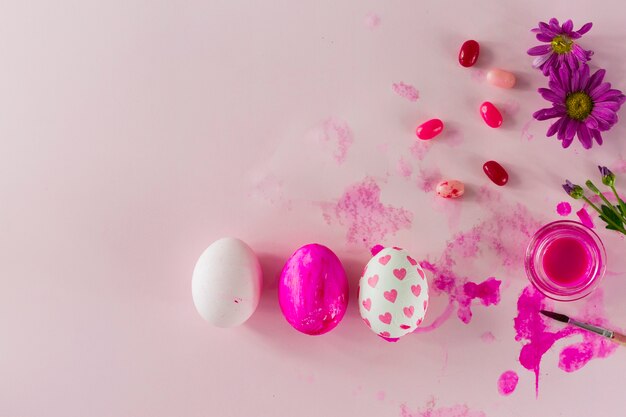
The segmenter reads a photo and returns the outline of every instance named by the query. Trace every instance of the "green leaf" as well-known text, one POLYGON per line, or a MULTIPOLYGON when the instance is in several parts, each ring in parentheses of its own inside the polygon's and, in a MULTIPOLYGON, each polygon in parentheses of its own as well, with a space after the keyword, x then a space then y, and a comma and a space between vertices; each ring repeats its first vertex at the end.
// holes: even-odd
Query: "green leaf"
POLYGON ((601 209, 603 214, 600 216, 606 218, 603 220, 607 221, 607 219, 611 221, 617 225, 618 226, 622 226, 623 222, 622 218, 617 215, 611 208, 606 205, 602 204, 601 209))

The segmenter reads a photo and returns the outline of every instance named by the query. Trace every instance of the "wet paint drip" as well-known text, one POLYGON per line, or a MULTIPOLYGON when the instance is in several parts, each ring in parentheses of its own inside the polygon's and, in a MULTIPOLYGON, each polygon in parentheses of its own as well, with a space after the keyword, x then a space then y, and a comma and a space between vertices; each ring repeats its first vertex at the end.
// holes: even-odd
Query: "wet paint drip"
POLYGON ((320 138, 322 142, 334 143, 336 146, 333 156, 338 164, 342 164, 347 158, 348 151, 354 140, 352 131, 346 122, 334 118, 330 118, 324 121, 320 138))
MULTIPOLYGON (((540 368, 541 361, 546 352, 559 340, 577 334, 582 335, 584 341, 567 346, 560 351, 559 368, 567 372, 572 372, 578 370, 594 358, 605 358, 614 352, 618 347, 603 337, 570 326, 564 327, 554 332, 549 329, 546 322, 539 312, 541 309, 553 310, 551 303, 547 298, 532 286, 528 286, 522 292, 517 303, 518 313, 514 320, 514 326, 516 333, 516 340, 523 343, 519 358, 521 366, 535 373, 535 388, 538 396, 540 368)), ((607 326, 607 320, 602 318, 603 312, 600 307, 602 303, 602 292, 598 290, 585 300, 586 305, 582 313, 578 318, 592 324, 607 326)))
POLYGON ((417 89, 412 85, 403 83, 402 81, 398 83, 393 83, 392 87, 395 93, 404 98, 408 100, 413 102, 417 101, 419 97, 419 93, 417 89))
POLYGON ((594 228, 594 224, 592 218, 584 207, 577 211, 576 213, 579 218, 580 222, 584 225, 590 228, 594 228))
POLYGON ((467 405, 456 405, 449 407, 435 407, 434 401, 432 401, 423 409, 419 409, 415 411, 411 411, 405 404, 401 405, 400 410, 400 417, 486 417, 485 413, 481 411, 471 411, 467 405))
POLYGON ((339 200, 334 203, 322 203, 323 217, 329 225, 334 222, 347 227, 346 236, 347 243, 355 245, 356 244, 369 247, 378 242, 385 241, 385 237, 389 234, 393 235, 400 230, 410 228, 413 220, 413 214, 408 210, 383 204, 380 199, 381 195, 381 189, 374 179, 367 177, 363 181, 349 186, 339 200))
POLYGON ((516 388, 519 381, 519 377, 517 373, 511 370, 510 370, 503 373, 500 377, 498 381, 498 391, 502 396, 507 396, 513 393, 516 388))
POLYGON ((556 212, 561 216, 567 216, 571 213, 572 209, 570 203, 566 202, 561 202, 557 204, 556 208, 556 212))

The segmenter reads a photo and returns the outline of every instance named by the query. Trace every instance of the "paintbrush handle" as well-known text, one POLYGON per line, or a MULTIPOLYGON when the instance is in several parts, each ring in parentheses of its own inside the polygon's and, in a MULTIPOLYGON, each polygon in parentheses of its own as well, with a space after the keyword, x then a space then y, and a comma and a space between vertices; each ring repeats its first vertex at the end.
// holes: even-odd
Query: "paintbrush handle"
POLYGON ((624 346, 626 346, 626 335, 615 332, 614 331, 613 341, 624 346))

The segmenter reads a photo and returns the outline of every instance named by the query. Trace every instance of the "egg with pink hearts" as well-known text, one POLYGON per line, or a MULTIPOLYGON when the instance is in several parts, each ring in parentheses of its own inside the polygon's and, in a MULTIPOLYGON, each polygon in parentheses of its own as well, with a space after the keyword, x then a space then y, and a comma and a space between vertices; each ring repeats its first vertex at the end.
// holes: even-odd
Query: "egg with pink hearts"
POLYGON ((359 281, 359 311, 364 322, 375 333, 386 340, 395 341, 399 338, 414 331, 422 322, 427 311, 429 299, 428 285, 424 272, 417 261, 401 248, 394 247, 382 249, 374 255, 367 264, 359 281))

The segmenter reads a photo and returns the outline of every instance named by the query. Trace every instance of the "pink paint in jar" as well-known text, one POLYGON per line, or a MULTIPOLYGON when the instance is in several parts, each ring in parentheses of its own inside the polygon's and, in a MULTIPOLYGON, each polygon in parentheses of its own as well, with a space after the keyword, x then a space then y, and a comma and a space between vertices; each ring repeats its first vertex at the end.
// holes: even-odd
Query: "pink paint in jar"
POLYGON ((599 284, 604 275, 606 267, 606 252, 601 240, 591 229, 577 222, 563 220, 550 223, 544 226, 535 233, 528 246, 525 259, 525 267, 527 275, 532 284, 541 292, 548 297, 558 301, 573 301, 584 297, 591 293, 599 284))

